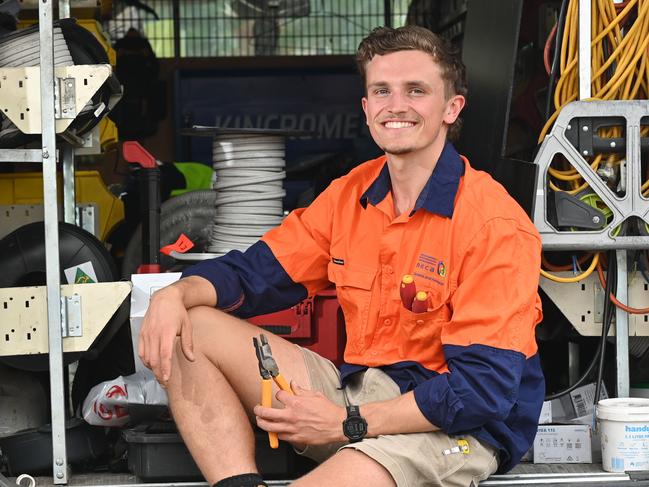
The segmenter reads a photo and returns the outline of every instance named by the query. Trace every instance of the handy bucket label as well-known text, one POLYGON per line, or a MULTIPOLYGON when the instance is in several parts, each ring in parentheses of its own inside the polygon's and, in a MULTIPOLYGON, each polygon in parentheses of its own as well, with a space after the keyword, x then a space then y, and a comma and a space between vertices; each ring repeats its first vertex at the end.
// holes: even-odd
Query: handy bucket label
POLYGON ((649 399, 643 398, 613 398, 599 401, 597 408, 597 419, 599 424, 602 452, 602 466, 605 471, 614 472, 649 470, 649 399))

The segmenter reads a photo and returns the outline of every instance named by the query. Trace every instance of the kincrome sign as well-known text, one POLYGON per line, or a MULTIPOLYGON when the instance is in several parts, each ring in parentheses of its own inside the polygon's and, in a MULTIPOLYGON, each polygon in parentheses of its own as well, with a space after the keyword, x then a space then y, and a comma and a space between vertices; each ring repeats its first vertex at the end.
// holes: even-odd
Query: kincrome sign
POLYGON ((274 113, 250 115, 216 115, 214 125, 225 128, 256 128, 290 130, 312 133, 300 138, 347 139, 353 139, 358 137, 362 122, 360 113, 323 113, 308 112, 304 113, 274 113))
MULTIPOLYGON (((377 149, 369 135, 361 105, 361 99, 364 94, 358 74, 350 69, 346 71, 321 69, 307 71, 261 71, 241 73, 223 72, 210 72, 206 73, 182 72, 177 77, 176 126, 180 129, 193 125, 204 125, 228 128, 247 128, 276 129, 305 132, 311 135, 290 136, 286 143, 286 159, 288 165, 305 157, 324 154, 351 154, 353 159, 361 161, 377 156, 377 149)), ((211 142, 208 138, 194 137, 189 145, 180 140, 176 147, 191 146, 190 157, 194 160, 208 162, 211 158, 211 142)), ((176 155, 184 159, 189 155, 185 153, 176 155)))

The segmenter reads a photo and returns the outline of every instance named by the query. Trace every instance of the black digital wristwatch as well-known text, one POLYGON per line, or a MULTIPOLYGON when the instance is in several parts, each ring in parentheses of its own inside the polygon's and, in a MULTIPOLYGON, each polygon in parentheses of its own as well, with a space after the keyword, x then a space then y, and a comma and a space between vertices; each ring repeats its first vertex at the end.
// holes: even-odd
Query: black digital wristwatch
POLYGON ((351 405, 346 405, 347 414, 347 418, 342 422, 344 435, 348 438, 350 443, 360 442, 367 434, 367 422, 360 414, 359 406, 351 405))

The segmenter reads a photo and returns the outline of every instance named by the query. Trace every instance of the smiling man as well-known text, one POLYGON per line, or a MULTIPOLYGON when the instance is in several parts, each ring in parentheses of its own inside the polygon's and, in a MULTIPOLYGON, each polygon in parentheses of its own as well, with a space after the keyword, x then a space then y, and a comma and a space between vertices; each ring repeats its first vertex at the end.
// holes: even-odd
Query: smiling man
POLYGON ((253 434, 249 419, 293 445, 301 453, 321 463, 293 486, 474 486, 495 471, 508 471, 533 442, 545 388, 533 332, 542 315, 537 292, 541 245, 539 235, 521 208, 487 174, 474 170, 447 139, 456 132, 466 93, 464 68, 442 40, 421 27, 376 28, 358 47, 357 61, 367 91, 362 103, 371 135, 386 155, 366 162, 334 182, 308 208, 297 210, 244 253, 236 252, 188 268, 180 281, 155 293, 143 323, 138 354, 168 389, 171 409, 182 436, 208 482, 219 487, 266 486, 255 467, 253 434), (283 376, 292 379, 293 393, 278 391, 272 408, 259 406, 259 373, 251 339, 260 331, 240 318, 283 309, 319 291, 333 282, 345 317, 347 340, 343 364, 339 370, 330 361, 274 335, 268 339, 283 376))

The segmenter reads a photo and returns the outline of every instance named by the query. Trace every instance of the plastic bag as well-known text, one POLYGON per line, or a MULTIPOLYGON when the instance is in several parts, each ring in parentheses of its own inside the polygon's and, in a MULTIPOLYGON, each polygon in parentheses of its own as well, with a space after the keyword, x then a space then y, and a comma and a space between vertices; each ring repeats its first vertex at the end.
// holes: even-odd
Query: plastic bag
POLYGON ((151 371, 147 369, 128 376, 119 376, 115 379, 98 384, 91 389, 83 403, 82 414, 85 421, 92 425, 115 427, 120 427, 134 423, 134 415, 142 419, 148 409, 151 416, 159 415, 161 410, 166 410, 168 400, 166 392, 160 385, 151 371))

